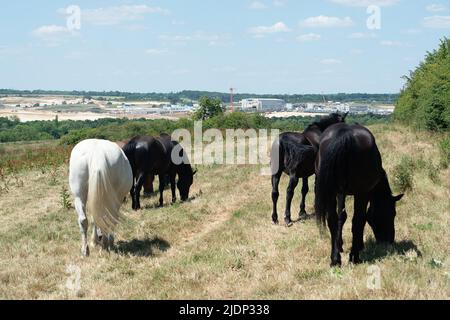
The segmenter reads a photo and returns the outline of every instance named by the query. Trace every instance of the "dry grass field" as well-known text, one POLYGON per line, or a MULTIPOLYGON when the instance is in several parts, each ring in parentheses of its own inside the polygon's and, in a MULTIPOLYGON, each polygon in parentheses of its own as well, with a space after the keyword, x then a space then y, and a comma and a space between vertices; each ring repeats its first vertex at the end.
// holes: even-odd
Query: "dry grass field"
MULTIPOLYGON (((329 269, 329 235, 321 236, 313 218, 289 228, 271 225, 271 189, 269 177, 259 175, 259 168, 254 166, 200 166, 191 194, 195 198, 190 202, 156 209, 157 197, 143 200, 144 210, 137 213, 130 211, 131 203, 126 203, 123 210, 128 219, 121 227, 116 236, 117 249, 110 253, 92 250, 90 258, 82 258, 80 254, 80 236, 74 209, 63 209, 63 188, 68 188, 68 169, 66 165, 51 169, 32 169, 15 174, 8 188, 0 193, 0 299, 435 299, 450 299, 450 169, 439 168, 440 156, 437 142, 438 136, 430 133, 416 133, 402 126, 380 125, 371 127, 377 139, 391 183, 403 158, 411 160, 412 188, 398 206, 396 244, 388 247, 375 245, 370 227, 365 228, 366 249, 361 256, 365 262, 356 266, 348 264, 351 236, 351 220, 345 225, 343 265, 342 269, 329 269), (368 268, 373 264, 381 270, 381 287, 375 291, 367 288, 368 268), (69 289, 74 280, 74 270, 80 270, 80 288, 69 289)), ((279 212, 284 212, 284 198, 288 178, 282 180, 279 212)), ((298 187, 293 205, 294 218, 298 212, 300 191, 298 187)), ((313 210, 313 192, 307 198, 307 213, 313 210)), ((348 198, 348 212, 353 212, 352 201, 348 198)), ((170 192, 165 191, 165 201, 169 204, 170 192)), ((8 177, 2 176, 0 185, 4 184, 8 177)))

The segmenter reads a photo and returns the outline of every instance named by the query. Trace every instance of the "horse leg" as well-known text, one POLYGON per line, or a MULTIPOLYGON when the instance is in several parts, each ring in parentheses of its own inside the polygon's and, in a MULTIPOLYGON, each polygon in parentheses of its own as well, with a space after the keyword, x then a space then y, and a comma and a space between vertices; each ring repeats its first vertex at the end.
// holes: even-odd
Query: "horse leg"
POLYGON ((103 235, 102 235, 100 230, 97 228, 95 224, 93 224, 92 240, 92 244, 93 246, 97 246, 101 245, 101 239, 103 235))
POLYGON ((144 195, 145 197, 149 197, 154 193, 153 184, 154 179, 154 175, 150 174, 148 174, 145 176, 144 189, 144 195))
POLYGON ((300 207, 300 211, 299 216, 300 220, 303 219, 307 218, 306 207, 306 196, 309 191, 308 178, 306 177, 307 178, 303 178, 302 193, 302 197, 300 207))
POLYGON ((339 245, 339 249, 341 253, 344 252, 343 247, 343 237, 342 239, 343 228, 347 219, 347 214, 345 208, 345 201, 346 197, 345 194, 338 194, 338 233, 339 245))
POLYGON ((103 250, 108 251, 108 252, 112 250, 114 245, 114 239, 113 235, 109 234, 104 234, 102 237, 101 241, 102 247, 103 250))
POLYGON ((285 218, 285 222, 287 226, 292 226, 291 213, 291 205, 294 194, 295 189, 298 185, 299 179, 294 173, 290 177, 290 181, 287 189, 286 204, 285 218))
POLYGON ((278 224, 277 201, 278 203, 279 193, 279 185, 281 176, 281 172, 278 173, 272 176, 272 197, 273 205, 272 220, 274 224, 278 224))
POLYGON ((164 202, 163 198, 163 194, 165 187, 165 174, 160 174, 159 177, 159 191, 160 195, 159 202, 159 207, 163 207, 163 202, 164 202))
POLYGON ((175 172, 171 172, 170 175, 170 181, 172 196, 172 203, 175 203, 176 201, 176 174, 175 172))
POLYGON ((134 195, 133 200, 134 198, 134 204, 133 209, 136 211, 140 209, 141 209, 140 200, 140 194, 144 183, 145 175, 144 173, 140 173, 138 176, 134 189, 134 195))
POLYGON ((331 258, 331 267, 337 266, 341 267, 341 256, 339 250, 338 227, 338 216, 336 210, 337 201, 335 197, 333 197, 328 206, 327 214, 328 213, 327 221, 331 236, 331 245, 332 249, 331 258))
POLYGON ((359 255, 360 251, 364 249, 364 242, 363 237, 364 229, 366 222, 366 218, 367 206, 369 201, 367 196, 359 196, 355 196, 354 205, 354 215, 352 223, 352 230, 353 238, 352 247, 350 255, 350 262, 356 264, 361 263, 359 255))
POLYGON ((88 257, 90 253, 87 238, 88 224, 89 226, 88 220, 86 216, 85 203, 80 197, 76 197, 74 202, 75 206, 78 216, 78 221, 80 229, 81 236, 82 242, 81 252, 83 256, 88 257))

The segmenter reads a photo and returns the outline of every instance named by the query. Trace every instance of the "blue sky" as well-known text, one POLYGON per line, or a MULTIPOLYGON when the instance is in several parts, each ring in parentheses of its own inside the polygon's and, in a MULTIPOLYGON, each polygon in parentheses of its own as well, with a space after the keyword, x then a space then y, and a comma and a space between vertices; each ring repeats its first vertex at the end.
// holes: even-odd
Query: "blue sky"
POLYGON ((89 90, 114 90, 138 92, 167 92, 187 89, 215 91, 227 91, 232 85, 239 92, 266 93, 327 93, 348 92, 391 93, 398 92, 403 84, 401 77, 416 66, 423 58, 426 52, 437 47, 440 39, 450 35, 450 3, 446 0, 320 0, 313 1, 283 0, 241 0, 89 1, 9 1, 2 1, 0 13, 0 88, 30 89, 89 90), (68 27, 65 8, 76 4, 81 10, 80 29, 68 27), (367 22, 371 14, 366 13, 369 5, 376 5, 380 10, 381 29, 368 29, 367 22))

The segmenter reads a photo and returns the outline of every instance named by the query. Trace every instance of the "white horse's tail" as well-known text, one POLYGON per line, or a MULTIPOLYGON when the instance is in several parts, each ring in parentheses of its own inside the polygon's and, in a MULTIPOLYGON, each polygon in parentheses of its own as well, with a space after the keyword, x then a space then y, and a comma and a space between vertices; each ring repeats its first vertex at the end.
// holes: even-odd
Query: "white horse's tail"
POLYGON ((87 205, 88 212, 92 215, 95 225, 104 233, 109 234, 113 234, 115 228, 122 218, 119 211, 123 199, 119 199, 113 184, 112 175, 114 172, 107 160, 105 152, 94 152, 91 157, 89 168, 89 181, 87 205))

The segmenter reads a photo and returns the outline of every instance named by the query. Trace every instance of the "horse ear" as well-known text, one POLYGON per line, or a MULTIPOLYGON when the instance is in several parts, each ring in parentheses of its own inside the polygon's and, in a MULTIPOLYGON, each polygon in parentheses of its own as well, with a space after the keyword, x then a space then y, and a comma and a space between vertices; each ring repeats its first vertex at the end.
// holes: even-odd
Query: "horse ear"
POLYGON ((349 112, 346 112, 343 116, 343 121, 345 121, 345 120, 349 114, 349 112))
POLYGON ((399 194, 401 195, 395 196, 393 198, 394 202, 397 202, 401 200, 404 196, 404 194, 399 194))

